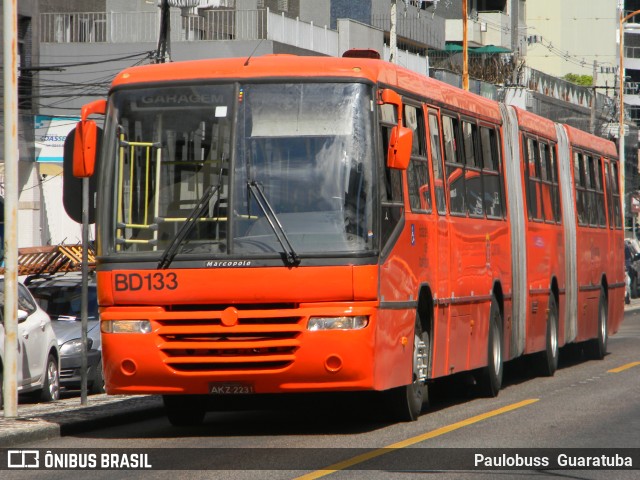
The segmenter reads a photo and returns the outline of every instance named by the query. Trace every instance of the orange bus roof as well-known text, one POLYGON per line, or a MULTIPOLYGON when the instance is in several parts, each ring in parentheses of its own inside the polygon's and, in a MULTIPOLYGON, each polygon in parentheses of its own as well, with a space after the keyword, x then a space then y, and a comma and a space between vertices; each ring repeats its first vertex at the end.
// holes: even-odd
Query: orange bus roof
POLYGON ((122 71, 114 79, 112 87, 128 85, 160 82, 219 79, 280 78, 304 77, 313 78, 348 78, 365 79, 378 84, 395 87, 408 94, 413 93, 417 99, 427 98, 439 106, 443 106, 483 117, 496 123, 502 123, 498 103, 385 61, 365 58, 341 58, 325 56, 300 56, 285 54, 271 54, 248 59, 244 57, 185 61, 132 67, 122 71))
POLYGON ((522 130, 535 135, 541 136, 547 139, 557 142, 557 135, 555 127, 555 123, 551 120, 521 109, 517 107, 513 107, 517 115, 518 120, 518 124, 522 130))
POLYGON ((568 125, 565 125, 569 140, 572 145, 583 148, 587 150, 596 151, 600 152, 610 158, 618 158, 617 150, 615 145, 612 141, 592 135, 586 132, 568 125))

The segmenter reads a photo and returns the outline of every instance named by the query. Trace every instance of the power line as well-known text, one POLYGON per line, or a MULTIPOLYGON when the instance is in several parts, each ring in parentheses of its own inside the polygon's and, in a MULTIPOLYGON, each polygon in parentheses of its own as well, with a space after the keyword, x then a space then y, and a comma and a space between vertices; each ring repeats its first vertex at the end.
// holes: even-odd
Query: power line
POLYGON ((146 58, 151 58, 153 51, 147 51, 143 52, 134 54, 121 57, 112 58, 104 60, 99 60, 87 62, 83 62, 64 64, 60 64, 42 65, 35 67, 21 67, 20 70, 23 71, 29 71, 33 69, 60 68, 71 68, 81 66, 93 65, 125 60, 138 57, 144 54, 146 58))

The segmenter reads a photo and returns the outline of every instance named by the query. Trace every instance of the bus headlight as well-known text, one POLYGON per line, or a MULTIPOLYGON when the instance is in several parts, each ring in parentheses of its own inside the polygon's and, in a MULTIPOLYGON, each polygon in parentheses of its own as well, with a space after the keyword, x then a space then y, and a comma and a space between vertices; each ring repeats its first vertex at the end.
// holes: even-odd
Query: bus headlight
POLYGON ((331 330, 353 330, 365 328, 368 324, 368 316, 343 316, 341 317, 310 317, 308 324, 308 331, 331 330))
POLYGON ((151 332, 151 326, 150 321, 146 320, 110 320, 101 322, 101 333, 140 333, 145 334, 151 332))

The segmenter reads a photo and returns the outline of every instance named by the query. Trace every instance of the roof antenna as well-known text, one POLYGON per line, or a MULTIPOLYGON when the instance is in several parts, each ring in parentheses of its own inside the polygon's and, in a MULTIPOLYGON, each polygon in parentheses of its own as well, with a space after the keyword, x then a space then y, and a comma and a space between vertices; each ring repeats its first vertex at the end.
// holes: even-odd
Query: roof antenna
POLYGON ((249 56, 246 60, 243 66, 248 66, 250 60, 253 56, 264 39, 263 37, 258 43, 249 56))

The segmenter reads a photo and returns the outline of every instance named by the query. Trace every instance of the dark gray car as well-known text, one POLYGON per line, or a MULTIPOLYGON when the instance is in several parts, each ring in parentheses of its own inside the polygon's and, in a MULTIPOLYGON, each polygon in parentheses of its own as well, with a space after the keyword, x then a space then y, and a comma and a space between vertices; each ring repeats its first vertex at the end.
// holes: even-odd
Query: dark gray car
MULTIPOLYGON (((64 274, 58 274, 42 277, 32 277, 25 282, 39 305, 48 313, 59 344, 61 360, 60 380, 61 386, 68 388, 79 388, 81 384, 81 303, 82 277, 80 273, 72 272, 64 274)), ((101 344, 95 277, 90 274, 88 286, 88 316, 87 334, 88 338, 87 353, 88 362, 87 383, 90 393, 104 393, 104 381, 102 371, 101 344)))

